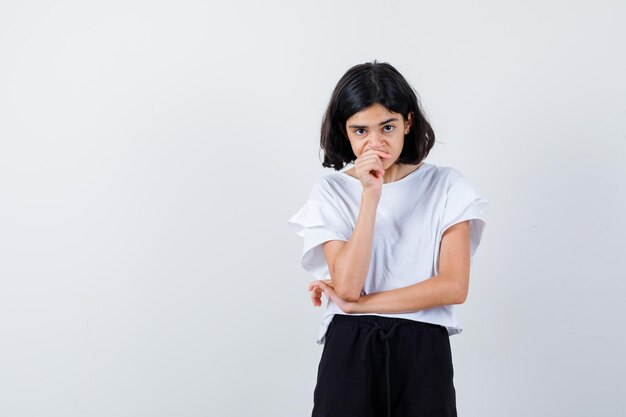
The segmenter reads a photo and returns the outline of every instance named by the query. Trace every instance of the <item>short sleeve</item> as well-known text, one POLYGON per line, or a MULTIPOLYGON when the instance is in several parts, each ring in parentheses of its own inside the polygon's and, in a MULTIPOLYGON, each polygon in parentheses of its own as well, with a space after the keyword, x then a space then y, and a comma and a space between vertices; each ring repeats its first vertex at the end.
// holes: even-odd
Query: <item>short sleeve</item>
MULTIPOLYGON (((444 233, 449 227, 466 220, 470 220, 470 265, 474 256, 481 241, 486 224, 483 208, 489 204, 489 201, 481 196, 465 177, 459 173, 458 177, 449 190, 447 194, 437 241, 437 247, 438 249, 444 233)), ((438 275, 437 265, 439 260, 435 259, 435 271, 438 275)), ((437 259, 439 254, 437 249, 437 259)))
POLYGON ((313 274, 315 278, 326 279, 330 278, 330 274, 322 246, 323 243, 330 240, 338 240, 347 241, 351 233, 351 229, 338 210, 327 202, 310 199, 288 220, 289 226, 300 236, 304 237, 304 243, 301 261, 302 267, 313 274))

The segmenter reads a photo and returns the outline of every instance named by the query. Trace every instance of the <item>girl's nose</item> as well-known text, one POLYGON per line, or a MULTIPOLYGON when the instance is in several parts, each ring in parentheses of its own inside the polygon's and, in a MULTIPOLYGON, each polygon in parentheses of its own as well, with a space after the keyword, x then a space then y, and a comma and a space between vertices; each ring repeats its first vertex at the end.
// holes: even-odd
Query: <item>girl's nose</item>
POLYGON ((379 148, 383 146, 383 138, 380 136, 376 136, 372 135, 370 138, 370 140, 368 146, 371 148, 379 148))

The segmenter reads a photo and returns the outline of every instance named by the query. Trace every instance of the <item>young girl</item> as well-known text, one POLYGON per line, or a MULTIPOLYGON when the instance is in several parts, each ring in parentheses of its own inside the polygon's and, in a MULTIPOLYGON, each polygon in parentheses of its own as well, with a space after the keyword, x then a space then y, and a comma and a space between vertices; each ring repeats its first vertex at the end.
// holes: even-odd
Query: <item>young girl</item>
POLYGON ((294 231, 305 238, 301 265, 319 279, 309 284, 313 306, 320 306, 322 292, 328 298, 317 343, 324 344, 314 394, 313 417, 320 416, 456 416, 456 401, 449 336, 463 331, 455 307, 467 299, 471 262, 486 226, 482 210, 488 203, 457 169, 423 162, 434 144, 435 136, 420 107, 416 94, 401 74, 391 64, 375 62, 353 66, 337 83, 324 116, 321 132, 321 148, 325 151, 323 166, 336 169, 315 183, 304 206, 287 221, 294 231), (353 161, 354 166, 344 171, 339 171, 353 161))

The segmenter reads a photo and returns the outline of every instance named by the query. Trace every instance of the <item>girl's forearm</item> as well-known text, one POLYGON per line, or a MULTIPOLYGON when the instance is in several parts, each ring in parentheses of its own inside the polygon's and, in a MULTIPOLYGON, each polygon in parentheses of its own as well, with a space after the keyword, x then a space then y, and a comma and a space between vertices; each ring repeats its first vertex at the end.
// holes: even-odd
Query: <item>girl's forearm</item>
POLYGON ((361 203, 359 212, 354 229, 349 239, 337 255, 334 262, 334 270, 332 276, 332 280, 337 293, 343 298, 347 300, 358 300, 362 290, 368 273, 371 260, 372 246, 377 207, 380 196, 375 193, 371 193, 367 191, 363 191, 361 198, 361 203))
POLYGON ((353 303, 349 313, 402 313, 413 312, 443 305, 460 304, 464 302, 465 298, 462 289, 457 281, 448 278, 442 275, 438 275, 409 286, 361 296, 357 301, 353 303))

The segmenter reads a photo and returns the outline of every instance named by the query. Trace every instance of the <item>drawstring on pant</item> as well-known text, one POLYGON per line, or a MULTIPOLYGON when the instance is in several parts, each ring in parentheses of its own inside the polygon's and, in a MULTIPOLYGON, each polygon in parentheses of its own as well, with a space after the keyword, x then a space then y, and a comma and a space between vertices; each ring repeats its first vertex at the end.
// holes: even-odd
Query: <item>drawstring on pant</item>
POLYGON ((387 416, 391 417, 391 406, 390 383, 390 375, 389 366, 390 352, 389 339, 397 333, 397 327, 400 323, 395 323, 387 333, 379 324, 375 319, 374 323, 374 327, 370 330, 365 339, 362 360, 364 363, 366 360, 366 355, 370 337, 374 335, 377 330, 381 341, 382 339, 385 343, 386 357, 386 377, 387 399, 387 416))

